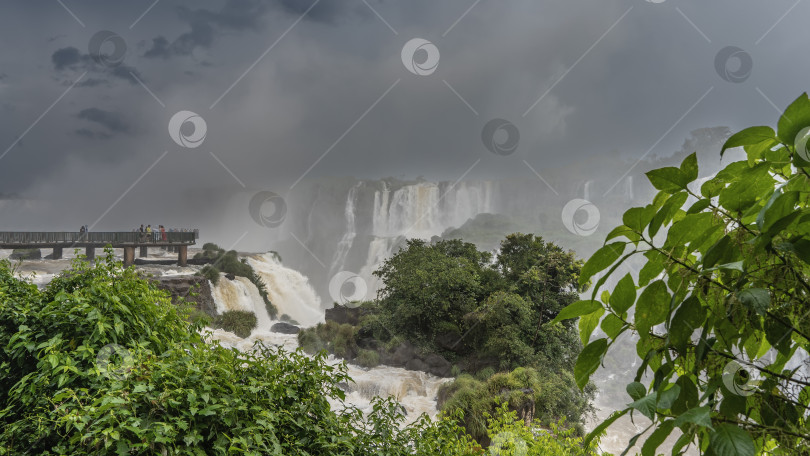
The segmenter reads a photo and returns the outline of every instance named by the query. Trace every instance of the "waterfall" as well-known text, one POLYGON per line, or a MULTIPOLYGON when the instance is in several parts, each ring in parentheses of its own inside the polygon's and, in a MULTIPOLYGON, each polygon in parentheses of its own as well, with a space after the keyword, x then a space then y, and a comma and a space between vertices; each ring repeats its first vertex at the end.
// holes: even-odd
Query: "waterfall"
POLYGON ((357 233, 355 211, 358 190, 364 183, 360 182, 351 188, 348 194, 346 205, 344 210, 344 214, 346 221, 346 229, 340 242, 339 242, 330 267, 330 276, 342 270, 349 252, 352 246, 357 233))
POLYGON ((626 202, 631 202, 634 198, 633 180, 633 176, 627 176, 624 182, 624 197, 626 202))
POLYGON ((248 257, 248 261, 265 284, 271 302, 277 307, 279 315, 286 314, 303 326, 312 326, 324 320, 320 299, 317 293, 310 284, 308 278, 299 272, 284 266, 274 258, 272 254, 258 254, 248 257))
POLYGON ((590 201, 590 189, 593 182, 592 180, 589 180, 584 183, 583 192, 583 199, 587 201, 590 201))
POLYGON ((216 309, 219 314, 229 311, 242 311, 253 312, 256 299, 261 300, 258 290, 247 278, 237 276, 234 280, 230 280, 222 275, 216 286, 212 286, 212 296, 216 305, 216 309))

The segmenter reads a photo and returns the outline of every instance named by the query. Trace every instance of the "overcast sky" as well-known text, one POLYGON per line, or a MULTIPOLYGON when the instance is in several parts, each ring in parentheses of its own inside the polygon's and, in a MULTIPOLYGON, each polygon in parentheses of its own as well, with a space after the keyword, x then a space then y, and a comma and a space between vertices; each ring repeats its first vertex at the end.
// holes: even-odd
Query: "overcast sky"
MULTIPOLYGON (((142 216, 147 209, 172 219, 170 224, 203 224, 204 203, 177 207, 192 195, 222 194, 268 190, 287 196, 302 179, 330 176, 425 178, 433 179, 533 177, 527 163, 542 175, 556 168, 576 169, 585 177, 620 172, 589 166, 590 157, 611 153, 631 163, 645 154, 666 155, 680 148, 690 131, 702 127, 774 124, 778 112, 810 86, 808 57, 810 3, 791 0, 644 1, 632 0, 543 1, 539 0, 237 0, 5 1, 0 19, 0 192, 60 206, 60 215, 113 230, 142 216), (501 156, 486 149, 481 133, 492 119, 506 119, 519 134, 516 151, 501 156), (172 138, 169 119, 182 110, 198 114, 197 130, 187 121, 172 138)), ((18 214, 0 210, 0 229, 21 225, 18 214)), ((508 142, 508 129, 499 129, 494 142, 508 142)), ((192 114, 179 114, 179 125, 192 114)))

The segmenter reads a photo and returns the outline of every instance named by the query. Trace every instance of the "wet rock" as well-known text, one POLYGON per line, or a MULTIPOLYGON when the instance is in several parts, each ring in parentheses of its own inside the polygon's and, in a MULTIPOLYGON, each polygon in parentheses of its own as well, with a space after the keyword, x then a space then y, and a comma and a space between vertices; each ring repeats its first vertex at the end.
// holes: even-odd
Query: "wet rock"
POLYGON ((419 358, 414 358, 405 363, 405 368, 409 370, 420 371, 427 371, 428 366, 419 358))
POLYGON ((300 328, 296 326, 289 323, 283 322, 278 322, 271 327, 271 331, 273 332, 285 334, 296 334, 300 332, 300 328))
POLYGON ((427 372, 440 377, 448 377, 452 376, 452 364, 443 357, 437 354, 429 354, 423 359, 427 367, 427 372))
POLYGON ((391 356, 390 361, 393 366, 400 367, 404 366, 410 361, 417 357, 416 349, 413 345, 406 341, 398 346, 397 348, 391 356))
POLYGON ((232 281, 235 280, 236 276, 234 274, 230 273, 226 273, 225 276, 227 279, 232 281))
POLYGON ((184 300, 195 305, 196 309, 204 312, 213 317, 217 316, 216 306, 211 291, 210 284, 206 278, 199 276, 185 276, 183 277, 162 277, 155 280, 157 287, 167 291, 171 294, 172 302, 177 304, 184 300))

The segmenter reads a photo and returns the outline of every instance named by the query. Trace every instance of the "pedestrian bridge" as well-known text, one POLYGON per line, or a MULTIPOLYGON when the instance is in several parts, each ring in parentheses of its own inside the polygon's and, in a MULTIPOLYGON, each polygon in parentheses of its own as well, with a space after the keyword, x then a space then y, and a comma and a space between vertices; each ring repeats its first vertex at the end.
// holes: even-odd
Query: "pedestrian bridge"
POLYGON ((185 266, 187 262, 187 246, 196 244, 199 231, 192 232, 154 232, 150 233, 134 232, 90 232, 86 233, 76 232, 0 232, 0 249, 30 249, 53 248, 52 259, 61 259, 65 248, 85 248, 87 258, 92 261, 95 256, 95 249, 110 246, 114 248, 124 248, 124 265, 128 266, 134 263, 136 246, 140 248, 140 257, 146 256, 149 247, 167 247, 178 252, 178 265, 185 266))

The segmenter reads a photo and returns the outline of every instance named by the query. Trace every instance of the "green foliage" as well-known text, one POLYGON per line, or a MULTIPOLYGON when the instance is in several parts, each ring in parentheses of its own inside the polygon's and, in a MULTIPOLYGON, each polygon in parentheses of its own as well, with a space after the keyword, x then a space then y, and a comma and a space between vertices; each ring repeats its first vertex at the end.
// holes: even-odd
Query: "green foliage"
POLYGON ((528 427, 518 419, 514 411, 509 412, 505 403, 490 420, 487 432, 492 442, 487 452, 494 456, 555 456, 559 455, 574 456, 595 456, 597 452, 594 444, 585 445, 582 438, 574 436, 574 430, 565 428, 563 421, 549 424, 548 429, 537 428, 533 429, 528 427))
POLYGON ((257 317, 253 312, 239 311, 228 311, 216 317, 215 316, 213 323, 214 327, 220 328, 232 332, 241 338, 245 338, 249 337, 252 331, 257 326, 257 317))
POLYGON ((380 354, 376 351, 363 349, 359 349, 358 354, 356 360, 357 364, 363 367, 369 368, 377 366, 380 364, 380 354))
MULTIPOLYGON (((355 327, 348 324, 340 324, 333 321, 328 321, 325 323, 320 323, 313 328, 308 328, 300 332, 298 336, 299 341, 299 345, 305 352, 314 354, 324 350, 337 356, 351 360, 353 360, 360 350, 357 345, 355 335, 355 327)), ((368 361, 370 355, 365 355, 368 361)))
POLYGON ((544 329, 543 323, 553 319, 562 308, 576 300, 580 287, 577 281, 582 264, 571 254, 535 235, 516 233, 505 237, 494 263, 490 253, 477 251, 475 245, 458 240, 441 241, 431 244, 418 240, 408 240, 406 248, 387 260, 375 274, 384 282, 376 308, 372 306, 370 313, 379 315, 377 320, 368 319, 382 329, 372 328, 375 337, 402 337, 430 352, 437 352, 450 359, 483 359, 496 360, 476 364, 484 368, 489 366, 508 371, 520 366, 545 365, 558 370, 572 370, 580 346, 573 323, 544 329), (460 342, 448 348, 448 339, 460 342))
POLYGON ((466 431, 478 441, 487 441, 487 416, 495 414, 496 410, 503 405, 514 411, 531 409, 535 426, 542 425, 548 426, 561 420, 568 423, 565 427, 579 435, 583 434, 583 415, 592 411, 587 399, 578 393, 572 374, 560 375, 551 371, 532 368, 519 368, 507 373, 496 373, 482 381, 466 374, 460 376, 452 382, 441 386, 439 396, 446 399, 441 405, 441 410, 446 413, 458 414, 466 431))
POLYGON ((200 270, 199 274, 203 276, 210 281, 214 285, 218 285, 220 277, 220 272, 218 268, 214 266, 210 265, 206 265, 200 270))
POLYGON ((13 249, 12 253, 9 257, 10 259, 29 260, 37 260, 42 258, 42 254, 40 249, 33 248, 35 249, 13 249))
MULTIPOLYGON (((423 414, 413 425, 404 425, 401 406, 391 399, 375 399, 367 415, 354 408, 329 405, 345 398, 339 384, 350 381, 344 364, 330 365, 322 353, 311 357, 261 345, 246 353, 224 347, 201 336, 202 323, 188 324, 187 316, 171 303, 168 293, 114 261, 110 249, 105 261, 97 260, 94 266, 78 261, 42 291, 29 282, 16 279, 8 261, 0 261, 0 454, 141 455, 164 454, 170 455, 233 454, 315 455, 460 456, 484 455, 483 451, 458 425, 455 417, 449 414, 435 421, 423 414)), ((498 414, 491 432, 523 430, 513 416, 498 414)), ((536 438, 531 432, 519 434, 531 446, 536 438)), ((579 447, 574 440, 555 455, 579 447)))
MULTIPOLYGON (((609 234, 605 246, 594 254, 583 267, 579 283, 585 284, 594 274, 608 270, 593 289, 592 304, 575 303, 559 314, 568 317, 581 316, 581 321, 599 319, 604 313, 607 337, 592 341, 581 353, 577 362, 578 383, 582 386, 622 332, 638 332, 637 354, 642 362, 634 383, 628 387, 631 404, 594 431, 598 433, 623 413, 640 413, 653 420, 652 431, 642 448, 642 455, 653 455, 661 442, 677 428, 683 435, 676 442, 672 455, 691 447, 713 455, 810 454, 810 430, 807 413, 810 396, 806 365, 810 342, 810 171, 806 137, 800 137, 810 124, 810 100, 805 93, 786 109, 775 132, 771 127, 751 127, 730 137, 720 153, 731 147, 743 147, 748 160, 731 163, 697 188, 697 156, 689 155, 679 167, 660 168, 646 174, 659 192, 651 204, 626 211, 622 225, 609 234), (636 282, 630 275, 624 277, 612 293, 595 300, 603 283, 626 258, 643 254, 645 263, 636 282), (648 388, 638 382, 646 370, 653 374, 648 388)), ((590 337, 592 327, 579 324, 584 341, 590 337)))

